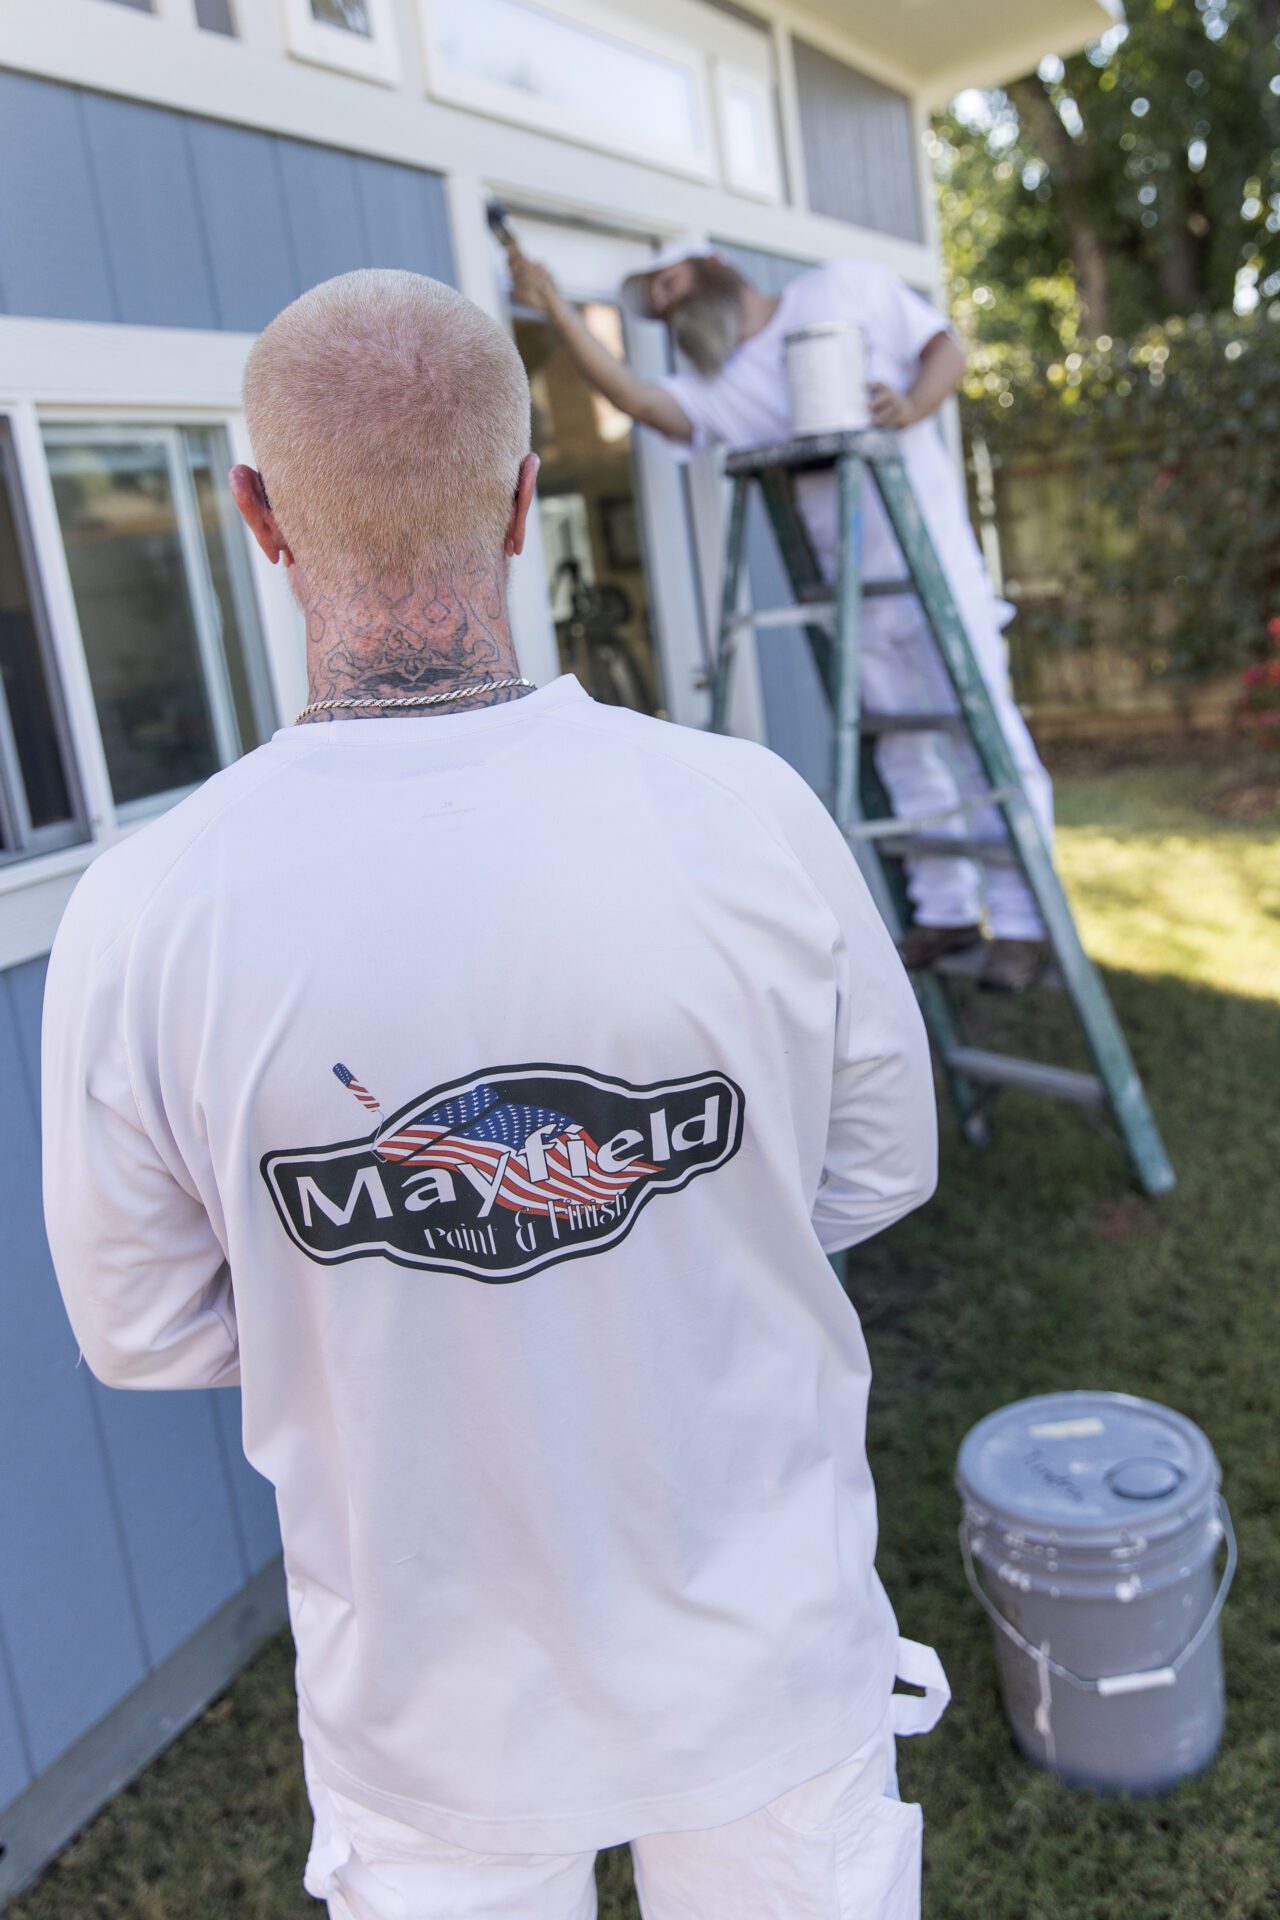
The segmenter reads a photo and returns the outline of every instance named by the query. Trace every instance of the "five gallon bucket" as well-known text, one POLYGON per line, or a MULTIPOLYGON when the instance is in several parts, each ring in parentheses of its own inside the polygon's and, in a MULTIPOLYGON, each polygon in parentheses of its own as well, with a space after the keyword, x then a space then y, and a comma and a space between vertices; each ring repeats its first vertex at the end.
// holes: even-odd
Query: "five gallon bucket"
POLYGON ((1186 1418, 1155 1403, 1119 1394, 1074 1392, 1029 1399, 998 1410, 969 1431, 959 1451, 956 1481, 965 1504, 960 1541, 972 1590, 992 1619, 1002 1694, 1015 1739, 1026 1756, 1072 1784, 1141 1794, 1159 1791, 1208 1764, 1222 1737, 1224 1702, 1218 1618, 1235 1569, 1236 1548, 1214 1454, 1204 1434, 1186 1418), (1214 1563, 1225 1540, 1226 1562, 1220 1577, 1214 1563))

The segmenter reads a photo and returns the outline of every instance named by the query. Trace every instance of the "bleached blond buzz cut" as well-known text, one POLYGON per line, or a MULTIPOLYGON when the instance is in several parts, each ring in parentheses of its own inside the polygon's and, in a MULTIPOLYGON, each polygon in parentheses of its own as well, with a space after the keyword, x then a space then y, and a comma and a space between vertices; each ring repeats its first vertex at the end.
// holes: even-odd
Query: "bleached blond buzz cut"
POLYGON ((450 562, 472 566, 501 558, 521 464, 530 442, 530 394, 525 370, 511 338, 475 304, 439 281, 404 270, 353 271, 315 286, 282 311, 259 336, 248 356, 244 385, 245 413, 255 456, 281 534, 307 577, 330 591, 408 580, 426 568, 450 562))

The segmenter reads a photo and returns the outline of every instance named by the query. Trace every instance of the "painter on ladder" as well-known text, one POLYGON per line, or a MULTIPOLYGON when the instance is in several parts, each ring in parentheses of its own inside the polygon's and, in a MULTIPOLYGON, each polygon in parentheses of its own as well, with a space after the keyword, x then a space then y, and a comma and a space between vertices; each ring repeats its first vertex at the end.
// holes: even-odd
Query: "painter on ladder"
POLYGON ((119 1388, 241 1387, 245 1453, 276 1489, 297 1661, 299 1728, 315 1831, 304 1883, 337 1920, 593 1920, 595 1850, 629 1840, 645 1920, 910 1920, 919 1913, 921 1811, 896 1797, 895 1735, 929 1731, 948 1695, 936 1654, 900 1635, 875 1569, 877 1514, 865 1447, 868 1351, 827 1254, 863 1241, 930 1197, 936 1176, 936 1117, 927 1039, 911 987, 846 844, 806 783, 767 750, 594 703, 570 675, 535 689, 521 673, 509 628, 505 580, 534 499, 528 379, 509 335, 449 287, 405 272, 359 272, 312 289, 274 320, 249 354, 245 416, 258 463, 231 476, 239 508, 268 559, 283 561, 306 619, 309 695, 297 721, 95 861, 69 903, 49 964, 44 1041, 45 1198, 50 1244, 73 1329, 96 1376, 119 1388))
MULTIPOLYGON (((638 378, 595 340, 545 268, 508 246, 515 298, 546 313, 586 380, 637 421, 658 431, 687 456, 714 442, 742 448, 787 438, 791 428, 783 346, 787 335, 820 322, 854 321, 864 334, 872 424, 898 429, 903 459, 1030 801, 1051 843, 1052 788, 1011 692, 1001 623, 1012 611, 994 599, 969 521, 960 478, 931 417, 960 383, 964 356, 944 317, 882 265, 845 259, 805 271, 779 296, 767 297, 703 241, 672 241, 622 286, 622 301, 635 314, 665 321, 688 367, 654 382, 638 378)), ((908 593, 863 603, 861 691, 865 709, 888 714, 955 710, 954 694, 917 598, 908 593)), ((903 962, 912 969, 981 941, 984 878, 970 859, 928 855, 906 865, 914 922, 901 943, 903 962)), ((990 785, 968 740, 944 744, 939 734, 896 733, 880 739, 875 760, 896 814, 903 819, 940 813, 990 785)), ((993 990, 1020 990, 1035 983, 1049 955, 1041 916, 1016 866, 992 867, 985 876, 985 906, 992 939, 978 978, 993 990)), ((834 572, 838 528, 834 476, 803 476, 797 498, 820 564, 829 579, 834 572)), ((873 484, 864 483, 864 574, 871 579, 904 579, 906 567, 873 484)), ((998 809, 959 814, 930 832, 997 836, 1004 832, 998 809)))

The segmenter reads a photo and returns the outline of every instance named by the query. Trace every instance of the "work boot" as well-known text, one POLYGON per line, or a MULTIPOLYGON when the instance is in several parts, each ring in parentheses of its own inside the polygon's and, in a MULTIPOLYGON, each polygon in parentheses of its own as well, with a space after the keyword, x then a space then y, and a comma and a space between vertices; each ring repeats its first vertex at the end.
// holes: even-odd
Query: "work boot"
POLYGON ((997 938, 992 942, 978 980, 979 987, 988 991, 1015 993, 1025 991, 1035 985, 1044 969, 1049 955, 1048 941, 1044 939, 1017 939, 997 938))
POLYGON ((982 940, 983 934, 980 924, 974 923, 960 926, 934 927, 918 924, 914 925, 898 943, 898 952, 907 971, 924 970, 944 954, 973 946, 982 940))

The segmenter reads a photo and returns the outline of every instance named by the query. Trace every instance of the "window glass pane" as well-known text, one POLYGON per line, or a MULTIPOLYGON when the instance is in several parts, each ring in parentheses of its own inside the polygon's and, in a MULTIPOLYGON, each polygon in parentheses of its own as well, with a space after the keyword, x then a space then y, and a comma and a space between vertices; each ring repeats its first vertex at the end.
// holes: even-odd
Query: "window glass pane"
POLYGON ((225 479, 231 461, 225 433, 220 427, 183 428, 182 433, 192 479, 210 581, 216 601, 224 656, 242 752, 260 744, 274 728, 275 716, 257 618, 250 568, 243 532, 225 479))
POLYGON ((164 433, 111 436, 51 428, 46 435, 51 476, 114 795, 120 804, 200 782, 220 764, 174 495, 174 436, 164 433))
POLYGON ((73 809, 56 727, 51 697, 19 535, 12 481, 4 456, 7 450, 0 446, 0 671, 10 726, 31 825, 37 828, 71 820, 73 809))
POLYGON ((372 38, 372 24, 370 19, 368 0, 311 0, 311 9, 313 16, 319 23, 355 33, 367 38, 372 38))
POLYGON ((725 128, 731 173, 751 178, 758 177, 765 172, 767 162, 766 139, 762 102, 755 95, 741 88, 729 87, 726 91, 725 128))
POLYGON ((695 77, 689 67, 609 35, 544 13, 520 0, 443 0, 439 10, 441 50, 449 67, 559 107, 630 138, 688 154, 702 151, 703 131, 695 77))
POLYGON ((203 29, 234 37, 237 33, 230 0, 196 0, 196 17, 198 26, 203 29))

